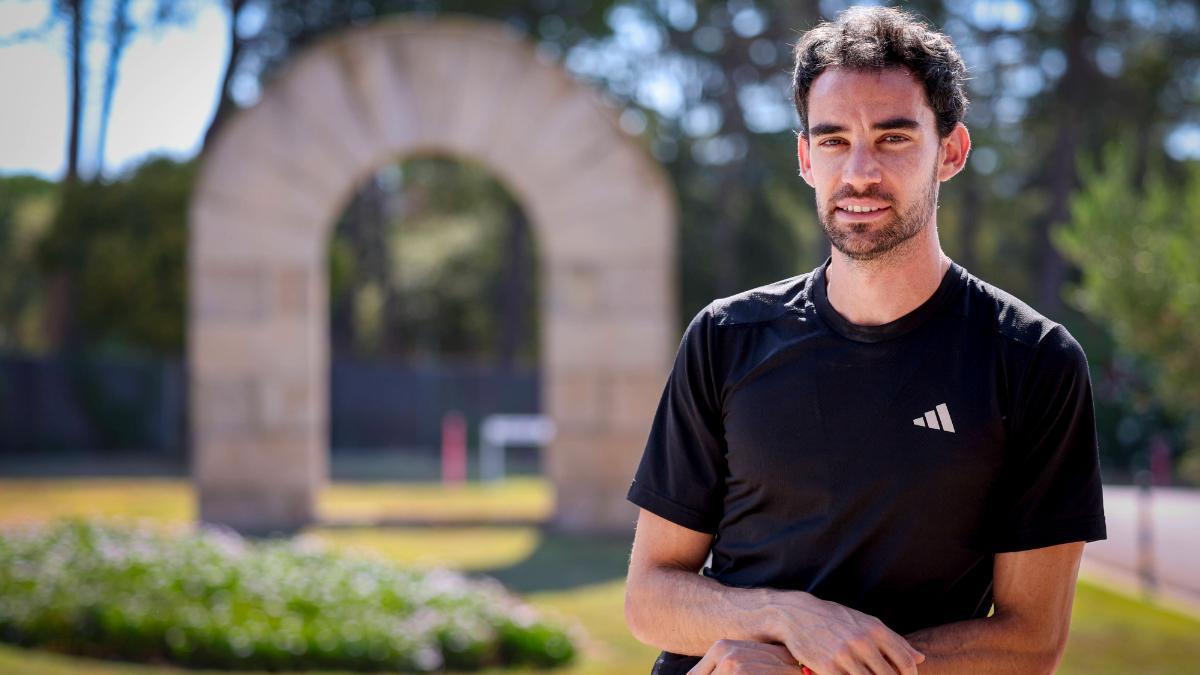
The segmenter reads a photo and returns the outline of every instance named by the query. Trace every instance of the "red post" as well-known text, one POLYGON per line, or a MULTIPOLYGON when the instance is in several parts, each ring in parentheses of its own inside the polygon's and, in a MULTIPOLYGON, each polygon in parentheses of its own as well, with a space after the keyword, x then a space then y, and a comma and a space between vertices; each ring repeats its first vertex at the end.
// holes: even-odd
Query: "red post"
POLYGON ((456 411, 452 411, 445 414, 442 421, 442 476, 443 484, 447 486, 461 484, 466 481, 466 422, 462 414, 456 411))

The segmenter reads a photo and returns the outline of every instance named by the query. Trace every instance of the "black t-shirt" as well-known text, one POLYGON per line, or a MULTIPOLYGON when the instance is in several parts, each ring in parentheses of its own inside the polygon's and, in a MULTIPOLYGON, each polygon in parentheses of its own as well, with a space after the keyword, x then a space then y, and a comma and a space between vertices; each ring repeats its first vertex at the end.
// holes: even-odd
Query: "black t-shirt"
MULTIPOLYGON (((825 267, 711 303, 686 328, 628 498, 635 504, 689 529, 714 534, 710 564, 702 573, 729 586, 795 589, 874 615, 901 635, 934 625, 987 616, 992 605, 993 554, 1106 538, 1090 378, 1084 353, 1066 329, 1038 314, 1023 302, 952 264, 934 294, 911 313, 882 326, 858 326, 838 315, 826 297, 825 267)), ((686 672, 699 658, 662 653, 656 673, 686 672)))

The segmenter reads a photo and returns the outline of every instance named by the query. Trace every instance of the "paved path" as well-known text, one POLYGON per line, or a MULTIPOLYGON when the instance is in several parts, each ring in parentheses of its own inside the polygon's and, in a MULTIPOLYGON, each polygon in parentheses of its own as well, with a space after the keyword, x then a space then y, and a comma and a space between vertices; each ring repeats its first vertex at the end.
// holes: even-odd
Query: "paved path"
MULTIPOLYGON (((1152 565, 1157 581, 1156 600, 1200 617, 1200 490, 1177 488, 1153 488, 1148 502, 1151 537, 1152 565)), ((1138 488, 1126 486, 1105 486, 1104 495, 1108 540, 1089 543, 1086 547, 1081 571, 1084 575, 1119 586, 1128 591, 1139 592, 1142 586, 1138 574, 1138 488)))

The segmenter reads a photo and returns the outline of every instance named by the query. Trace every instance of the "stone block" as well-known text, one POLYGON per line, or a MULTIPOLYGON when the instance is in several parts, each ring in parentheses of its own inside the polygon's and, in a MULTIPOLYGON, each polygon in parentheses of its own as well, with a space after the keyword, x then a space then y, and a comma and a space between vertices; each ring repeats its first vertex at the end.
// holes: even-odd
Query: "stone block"
POLYGON ((558 428, 594 431, 603 429, 607 415, 605 408, 605 377, 603 373, 592 369, 560 369, 548 373, 544 373, 542 377, 544 395, 547 402, 547 413, 551 415, 558 428))
POLYGON ((228 485, 219 481, 211 485, 203 486, 197 491, 199 520, 203 523, 217 524, 232 528, 245 535, 292 534, 317 521, 317 505, 318 489, 314 486, 246 486, 228 485))
POLYGON ((323 229, 313 221, 289 214, 282 209, 248 202, 237 204, 221 199, 211 199, 195 205, 192 210, 189 244, 189 259, 205 266, 212 264, 251 264, 277 261, 284 264, 323 264, 326 245, 323 229))
MULTIPOLYGON (((532 62, 532 54, 523 49, 512 49, 508 43, 489 39, 471 40, 464 54, 462 70, 457 74, 460 84, 458 88, 461 97, 457 103, 459 113, 448 125, 448 133, 454 152, 462 157, 487 158, 486 146, 493 142, 507 125, 506 118, 525 110, 522 101, 510 95, 514 83, 527 76, 532 62)), ((510 168, 511 160, 492 165, 496 173, 510 168)))
POLYGON ((587 368, 635 370, 645 367, 654 368, 663 366, 663 352, 677 340, 676 329, 661 317, 649 316, 620 317, 607 314, 591 318, 579 317, 568 319, 553 317, 544 318, 542 324, 543 335, 542 344, 544 367, 574 369, 587 368))
POLYGON ((669 366, 661 369, 648 368, 638 371, 615 371, 609 377, 606 392, 609 398, 606 408, 606 420, 609 428, 619 433, 645 438, 648 434, 668 376, 669 366))
POLYGON ((191 422, 194 431, 193 438, 201 466, 213 458, 206 452, 210 447, 210 441, 240 438, 249 438, 260 431, 258 404, 257 379, 249 375, 231 376, 218 376, 194 373, 190 387, 191 405, 191 422))
POLYGON ((308 317, 310 313, 316 311, 316 306, 321 297, 317 283, 318 279, 322 281, 326 278, 322 267, 316 268, 311 263, 307 265, 279 265, 274 268, 272 276, 272 295, 274 315, 284 317, 308 317))
POLYGON ((312 324, 318 320, 306 317, 278 318, 256 322, 203 322, 191 328, 189 353, 194 373, 218 376, 247 375, 274 377, 328 367, 328 346, 323 324, 318 328, 312 324))
POLYGON ((327 467, 327 449, 314 430, 261 432, 247 438, 211 439, 200 448, 202 453, 193 464, 194 475, 200 489, 210 489, 225 486, 260 489, 267 491, 284 488, 305 489, 324 484, 327 467))
POLYGON ((298 212, 315 210, 337 198, 345 177, 331 173, 321 162, 296 161, 298 157, 311 156, 313 151, 295 133, 295 124, 290 124, 285 110, 281 110, 274 97, 269 97, 249 109, 232 116, 216 139, 200 169, 193 200, 213 190, 237 196, 254 189, 272 189, 283 183, 302 195, 296 198, 298 212))
POLYGON ((673 297, 675 203, 663 171, 615 125, 616 112, 502 25, 464 18, 408 18, 382 22, 324 41, 286 67, 255 106, 234 116, 204 160, 190 212, 188 355, 192 378, 193 465, 203 519, 254 532, 301 527, 316 518, 315 497, 328 471, 328 316, 326 242, 333 223, 357 185, 384 163, 406 154, 443 153, 485 163, 524 205, 538 239, 543 279, 543 382, 560 434, 547 454, 547 470, 560 494, 554 524, 576 532, 630 532, 636 511, 624 498, 679 337, 673 297))
POLYGON ((268 315, 268 280, 263 269, 252 261, 240 262, 215 262, 192 262, 189 288, 191 329, 211 323, 256 322, 263 320, 268 315))

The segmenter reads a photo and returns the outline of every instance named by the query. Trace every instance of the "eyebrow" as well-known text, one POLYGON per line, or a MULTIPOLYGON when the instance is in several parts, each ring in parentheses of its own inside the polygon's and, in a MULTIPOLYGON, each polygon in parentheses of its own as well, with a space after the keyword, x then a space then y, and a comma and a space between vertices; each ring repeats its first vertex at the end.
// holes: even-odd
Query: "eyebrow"
MULTIPOLYGON (((919 129, 920 125, 917 121, 910 118, 902 117, 895 117, 873 124, 872 128, 876 130, 919 129)), ((814 124, 810 129, 809 135, 813 137, 840 133, 844 133, 847 129, 845 126, 829 123, 814 124)))

